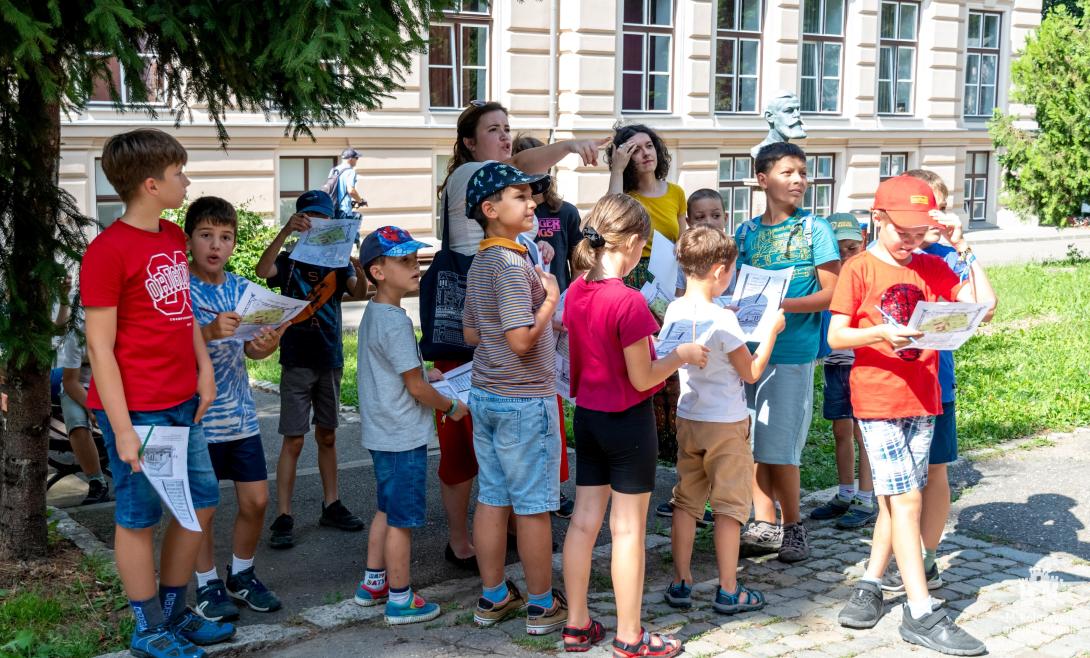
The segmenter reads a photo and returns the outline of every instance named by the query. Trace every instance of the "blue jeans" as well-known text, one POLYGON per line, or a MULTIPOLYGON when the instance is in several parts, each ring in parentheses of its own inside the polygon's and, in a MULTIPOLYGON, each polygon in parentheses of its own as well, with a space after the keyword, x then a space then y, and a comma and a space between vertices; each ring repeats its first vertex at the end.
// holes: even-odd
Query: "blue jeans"
POLYGON ((479 466, 478 479, 478 501, 494 507, 512 507, 516 514, 529 515, 552 511, 559 508, 560 440, 558 410, 555 397, 515 398, 497 396, 475 387, 471 389, 469 404, 473 420, 474 448, 479 466))
POLYGON ((376 480, 377 510, 386 514, 388 526, 398 528, 415 528, 424 527, 426 520, 427 445, 416 448, 404 451, 390 451, 368 450, 372 456, 376 480))
MULTIPOLYGON (((187 455, 187 467, 191 495, 195 509, 215 507, 219 500, 218 481, 213 469, 202 427, 192 421, 198 405, 198 397, 194 397, 188 401, 167 409, 154 411, 130 411, 129 416, 133 425, 190 427, 187 455)), ((102 432, 110 463, 116 498, 115 523, 123 528, 138 529, 152 527, 158 524, 162 515, 162 507, 159 496, 143 473, 134 473, 129 465, 120 459, 116 446, 116 438, 105 411, 96 409, 95 414, 102 432)))

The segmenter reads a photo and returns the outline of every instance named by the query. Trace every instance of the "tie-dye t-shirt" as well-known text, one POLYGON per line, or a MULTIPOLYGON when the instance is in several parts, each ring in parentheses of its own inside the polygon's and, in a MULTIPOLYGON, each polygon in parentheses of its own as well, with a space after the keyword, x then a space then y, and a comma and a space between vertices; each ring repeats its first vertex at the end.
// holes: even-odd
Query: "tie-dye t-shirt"
MULTIPOLYGON (((245 362, 244 341, 235 337, 210 341, 207 346, 213 366, 217 391, 216 398, 204 417, 202 423, 208 443, 225 442, 245 438, 259 434, 259 428, 256 407, 249 381, 245 362)), ((227 271, 225 283, 217 285, 203 282, 196 276, 190 276, 190 293, 193 303, 195 317, 202 327, 214 321, 218 314, 234 310, 244 290, 251 283, 243 277, 227 271)))

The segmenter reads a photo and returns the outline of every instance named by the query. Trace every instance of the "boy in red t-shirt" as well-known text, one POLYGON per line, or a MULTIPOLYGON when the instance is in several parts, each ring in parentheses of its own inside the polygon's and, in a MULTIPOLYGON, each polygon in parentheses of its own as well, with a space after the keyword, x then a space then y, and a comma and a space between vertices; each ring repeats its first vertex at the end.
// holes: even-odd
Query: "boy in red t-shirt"
POLYGON ((185 234, 177 225, 159 217, 164 210, 181 206, 189 181, 183 171, 187 152, 174 138, 156 129, 140 129, 110 137, 103 149, 103 171, 126 205, 126 211, 90 244, 81 265, 81 298, 86 310, 86 337, 92 370, 88 402, 102 429, 115 484, 115 561, 136 620, 129 650, 136 656, 195 658, 205 654, 196 646, 224 641, 235 635, 234 626, 203 620, 185 605, 186 591, 202 536, 171 521, 163 541, 157 589, 153 545, 154 529, 162 515, 160 499, 142 470, 142 442, 151 433, 137 434, 133 426, 188 427, 187 468, 192 501, 199 523, 206 527, 218 501, 218 488, 200 422, 216 393, 213 369, 191 307, 185 234))
POLYGON ((867 571, 840 614, 838 623, 849 628, 873 628, 883 613, 881 578, 889 560, 891 541, 907 594, 900 630, 903 639, 941 652, 975 656, 987 652, 984 644, 955 625, 942 610, 934 610, 926 583, 920 549, 921 489, 926 485, 929 450, 936 416, 943 411, 937 375, 938 352, 911 348, 912 339, 922 334, 905 327, 918 303, 942 300, 994 304, 995 297, 986 276, 979 277, 976 288, 964 286, 957 275, 938 257, 915 252, 931 226, 947 233, 953 229, 935 220, 936 202, 928 183, 902 175, 883 182, 877 190, 872 213, 877 226, 875 244, 870 250, 845 262, 832 299, 828 342, 832 349, 854 349, 855 359, 850 378, 853 413, 859 421, 870 463, 879 509, 867 571))

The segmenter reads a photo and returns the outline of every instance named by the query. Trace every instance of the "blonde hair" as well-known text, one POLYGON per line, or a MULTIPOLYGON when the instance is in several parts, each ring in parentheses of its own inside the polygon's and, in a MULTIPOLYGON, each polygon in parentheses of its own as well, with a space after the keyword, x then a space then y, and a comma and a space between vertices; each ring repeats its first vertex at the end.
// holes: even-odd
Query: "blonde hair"
POLYGON ((689 229, 682 234, 675 249, 677 261, 684 275, 697 277, 704 276, 715 266, 720 264, 727 265, 737 259, 738 249, 735 241, 719 229, 708 226, 697 226, 689 229))
POLYGON ((946 203, 950 196, 948 187, 937 173, 923 168, 905 171, 903 175, 909 176, 926 182, 931 188, 936 198, 936 203, 940 202, 940 196, 942 203, 946 203))
POLYGON ((649 216, 643 206, 628 194, 615 193, 603 196, 586 216, 581 225, 584 232, 584 238, 577 243, 572 253, 572 269, 588 271, 594 268, 598 263, 604 250, 621 246, 630 236, 636 235, 645 240, 650 234, 651 224, 649 216), (586 235, 592 229, 602 241, 589 239, 586 235), (599 242, 596 247, 592 242, 599 242))

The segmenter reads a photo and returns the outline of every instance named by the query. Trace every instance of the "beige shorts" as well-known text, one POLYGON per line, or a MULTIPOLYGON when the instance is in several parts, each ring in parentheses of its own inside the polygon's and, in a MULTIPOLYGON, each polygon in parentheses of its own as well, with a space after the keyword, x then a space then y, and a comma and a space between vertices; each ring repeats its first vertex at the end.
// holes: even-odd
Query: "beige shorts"
POLYGON ((752 499, 753 457, 749 442, 749 419, 728 423, 693 421, 678 417, 677 425, 678 460, 676 465, 679 480, 673 491, 672 503, 676 509, 682 510, 698 519, 704 516, 705 501, 709 501, 714 514, 727 516, 744 525, 750 517, 752 499))

